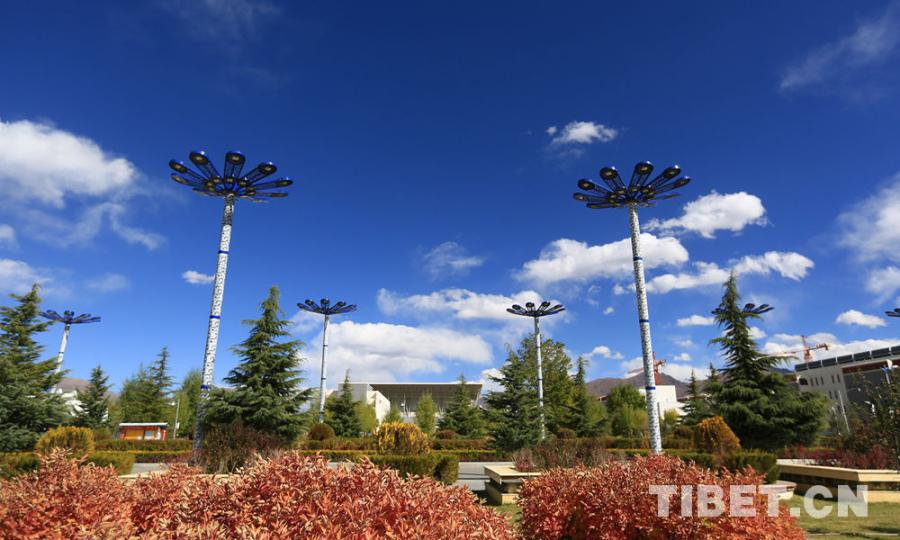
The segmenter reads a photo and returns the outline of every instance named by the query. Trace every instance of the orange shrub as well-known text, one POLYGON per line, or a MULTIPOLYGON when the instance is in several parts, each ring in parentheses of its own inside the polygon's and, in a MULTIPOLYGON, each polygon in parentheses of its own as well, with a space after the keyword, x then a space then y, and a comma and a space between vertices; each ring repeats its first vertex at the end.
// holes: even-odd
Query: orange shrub
POLYGON ((81 457, 93 451, 94 449, 94 443, 93 432, 87 428, 67 426, 63 426, 51 429, 42 435, 35 445, 34 450, 38 453, 46 453, 56 448, 60 448, 70 450, 75 457, 81 457))
POLYGON ((696 449, 719 456, 731 453, 740 450, 740 441, 721 416, 714 416, 701 421, 693 430, 694 444, 696 449))
POLYGON ((480 504, 465 487, 445 487, 429 479, 401 479, 395 471, 378 468, 367 461, 350 468, 329 468, 326 458, 290 452, 271 459, 264 459, 222 482, 184 466, 175 466, 170 473, 143 478, 125 486, 118 481, 111 470, 81 467, 55 453, 43 466, 39 474, 0 483, 0 538, 137 538, 172 539, 176 538, 331 539, 440 539, 511 540, 515 537, 505 517, 480 504))
POLYGON ((413 455, 428 454, 431 449, 429 438, 416 424, 397 422, 389 422, 380 424, 375 433, 378 453, 386 454, 413 455))
MULTIPOLYGON (((763 495, 753 496, 754 517, 732 517, 729 513, 729 485, 758 485, 763 482, 762 477, 753 473, 722 473, 718 476, 712 471, 674 457, 658 455, 627 462, 613 461, 600 467, 584 468, 554 469, 524 484, 519 499, 522 515, 520 526, 524 538, 537 540, 576 539, 618 540, 635 539, 660 539, 683 540, 730 538, 755 538, 801 540, 805 537, 783 506, 778 516, 767 516, 767 498, 763 495), (667 517, 657 516, 657 496, 650 491, 650 485, 717 485, 723 488, 726 511, 718 517, 681 517, 680 490, 669 498, 669 513, 667 517)), ((696 492, 693 500, 692 515, 697 516, 696 492)))

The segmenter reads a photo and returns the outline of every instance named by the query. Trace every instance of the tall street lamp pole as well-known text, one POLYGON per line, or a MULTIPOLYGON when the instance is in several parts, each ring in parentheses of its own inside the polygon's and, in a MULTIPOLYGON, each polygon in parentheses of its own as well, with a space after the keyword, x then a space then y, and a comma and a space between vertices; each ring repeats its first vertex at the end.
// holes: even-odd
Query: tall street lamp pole
POLYGON ((268 162, 260 163, 247 174, 241 175, 246 159, 242 153, 234 151, 225 154, 224 175, 220 173, 204 151, 194 151, 189 154, 189 160, 198 170, 193 170, 180 160, 170 160, 169 165, 175 172, 170 175, 173 181, 192 188, 194 192, 207 196, 224 198, 224 205, 212 298, 204 356, 200 398, 197 409, 193 445, 194 450, 202 449, 204 404, 214 380, 214 366, 217 347, 232 226, 232 220, 236 199, 243 199, 255 202, 266 202, 270 199, 287 197, 287 192, 276 192, 271 190, 289 186, 293 183, 288 177, 266 182, 260 182, 277 171, 275 164, 268 162))
POLYGON ((323 297, 318 305, 311 299, 304 300, 305 302, 297 304, 299 308, 308 312, 319 314, 324 316, 324 320, 322 344, 322 354, 320 379, 319 402, 319 423, 324 422, 325 391, 326 381, 326 361, 328 344, 327 331, 331 315, 344 314, 356 311, 357 305, 349 305, 342 301, 336 303, 331 305, 329 299, 323 297))
POLYGON ((527 302, 524 308, 516 304, 506 310, 509 312, 516 315, 532 317, 534 322, 534 333, 536 356, 539 407, 540 421, 540 437, 542 441, 546 436, 543 391, 542 352, 542 341, 539 321, 541 317, 556 314, 566 310, 563 306, 558 304, 552 307, 550 301, 544 301, 537 308, 533 302, 527 302))
POLYGON ((76 316, 73 311, 67 310, 61 315, 57 312, 53 310, 47 310, 40 313, 41 316, 54 322, 62 322, 64 325, 64 329, 57 358, 57 363, 55 371, 56 374, 60 373, 62 367, 64 356, 67 346, 68 338, 72 325, 92 323, 101 321, 101 317, 88 314, 83 314, 76 316))
POLYGON ((600 172, 600 177, 605 187, 586 179, 579 179, 577 185, 583 192, 577 192, 573 196, 577 201, 586 203, 589 209, 602 209, 627 207, 629 211, 633 266, 645 381, 646 401, 651 441, 651 450, 655 453, 661 453, 662 449, 653 364, 653 352, 645 284, 644 267, 640 242, 640 227, 637 208, 653 206, 656 201, 676 197, 676 193, 667 193, 684 186, 691 181, 688 177, 677 178, 682 170, 677 166, 670 166, 652 180, 649 180, 654 167, 650 162, 641 162, 635 165, 630 182, 626 185, 614 167, 604 167, 600 172))

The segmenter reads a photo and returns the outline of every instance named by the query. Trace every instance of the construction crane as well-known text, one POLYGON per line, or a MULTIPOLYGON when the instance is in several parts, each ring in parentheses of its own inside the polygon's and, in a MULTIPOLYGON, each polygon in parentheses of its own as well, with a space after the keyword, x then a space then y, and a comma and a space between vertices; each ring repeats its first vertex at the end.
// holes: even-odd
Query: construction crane
POLYGON ((806 336, 800 336, 804 347, 798 349, 783 351, 775 354, 774 356, 793 356, 803 352, 803 361, 808 364, 809 362, 813 360, 812 351, 820 349, 829 350, 829 345, 826 343, 812 344, 808 343, 806 336))
MULTIPOLYGON (((660 367, 668 362, 664 359, 657 359, 655 351, 653 354, 653 368, 655 384, 658 386, 662 384, 660 372, 660 367)), ((643 368, 637 368, 626 373, 626 378, 635 376, 643 372, 643 368)))

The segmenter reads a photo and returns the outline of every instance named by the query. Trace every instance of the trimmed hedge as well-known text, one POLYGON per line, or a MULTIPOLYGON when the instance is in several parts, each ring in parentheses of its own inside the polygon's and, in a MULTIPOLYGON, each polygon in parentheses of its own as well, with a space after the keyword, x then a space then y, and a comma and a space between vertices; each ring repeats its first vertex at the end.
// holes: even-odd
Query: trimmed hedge
MULTIPOLYGON (((40 461, 35 453, 12 453, 0 454, 0 477, 10 477, 33 472, 39 469, 40 461)), ((115 452, 101 451, 88 454, 84 463, 92 463, 99 467, 113 466, 117 475, 130 474, 135 462, 135 456, 127 452, 115 452)))
POLYGON ((451 485, 458 479, 459 471, 459 460, 456 456, 448 454, 440 454, 434 470, 434 479, 446 485, 451 485))
POLYGON ((489 439, 485 438, 469 439, 445 439, 433 438, 431 441, 431 446, 433 450, 484 450, 489 448, 489 439))
POLYGON ((189 449, 188 451, 165 451, 127 452, 134 457, 134 461, 138 463, 187 463, 192 453, 189 449))
MULTIPOLYGON (((397 471, 401 477, 411 476, 430 477, 434 478, 439 459, 438 454, 426 454, 424 455, 377 455, 367 456, 372 463, 378 466, 388 467, 397 471)), ((362 459, 362 455, 355 461, 362 459)))
POLYGON ((132 451, 145 452, 168 451, 190 451, 192 448, 192 441, 188 439, 158 440, 133 440, 112 439, 108 440, 98 441, 95 444, 95 450, 100 451, 132 451))
POLYGON ((439 452, 423 455, 380 455, 363 451, 345 450, 324 450, 318 451, 298 450, 294 452, 300 455, 319 455, 327 458, 332 461, 348 461, 356 463, 367 457, 374 464, 395 469, 403 476, 414 475, 429 477, 446 484, 452 484, 457 480, 460 460, 459 453, 450 451, 439 452))

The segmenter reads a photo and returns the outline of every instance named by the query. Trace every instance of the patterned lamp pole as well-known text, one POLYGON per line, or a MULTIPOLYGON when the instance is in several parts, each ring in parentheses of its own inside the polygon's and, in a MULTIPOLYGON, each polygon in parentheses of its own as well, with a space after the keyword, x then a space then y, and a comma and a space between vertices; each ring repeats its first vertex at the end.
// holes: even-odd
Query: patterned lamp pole
POLYGON ((895 308, 894 310, 888 311, 885 312, 886 316, 894 318, 900 318, 900 308, 895 308))
POLYGON ((635 165, 629 184, 625 184, 614 167, 604 167, 599 174, 604 186, 583 178, 577 182, 578 188, 585 192, 574 193, 575 200, 586 203, 589 209, 602 209, 628 207, 629 213, 634 275, 642 350, 647 408, 651 440, 651 449, 653 453, 662 453, 662 448, 653 365, 653 354, 645 283, 643 259, 641 255, 640 230, 637 208, 653 206, 655 201, 669 199, 678 195, 670 192, 684 186, 691 181, 688 177, 676 178, 682 173, 679 166, 670 166, 652 180, 650 176, 654 168, 650 162, 642 162, 635 165))
POLYGON ((223 197, 224 207, 211 306, 204 356, 200 401, 197 410, 193 443, 193 448, 198 451, 202 446, 203 431, 202 427, 203 403, 208 396, 214 377, 214 369, 231 235, 232 220, 236 199, 243 199, 255 202, 267 202, 271 199, 287 197, 287 193, 272 190, 289 186, 293 183, 288 177, 273 181, 261 182, 278 170, 274 163, 262 162, 247 173, 242 175, 245 159, 242 153, 234 151, 226 153, 223 171, 221 175, 204 151, 194 151, 189 154, 189 160, 198 170, 193 170, 184 163, 173 159, 168 164, 175 172, 170 175, 175 182, 192 188, 194 192, 211 197, 223 197))
POLYGON ((557 314, 565 310, 563 306, 559 304, 552 307, 550 301, 544 301, 537 308, 533 302, 527 302, 524 308, 516 304, 506 310, 515 315, 532 317, 534 321, 534 332, 536 355, 539 409, 540 419, 540 435, 542 441, 546 435, 544 410, 543 389, 542 354, 542 342, 539 321, 541 317, 557 314))
POLYGON ((343 314, 353 312, 357 310, 357 305, 349 305, 342 301, 336 303, 331 305, 329 299, 323 297, 318 305, 311 299, 304 300, 305 302, 297 304, 299 308, 308 312, 319 314, 324 316, 324 321, 322 343, 322 352, 319 399, 319 423, 324 422, 325 388, 326 384, 326 361, 328 344, 327 333, 329 323, 331 315, 343 314))
POLYGON ((56 373, 58 374, 61 370, 64 356, 66 349, 71 326, 75 324, 82 324, 100 322, 102 318, 88 314, 83 314, 76 316, 73 311, 67 310, 61 315, 57 312, 53 310, 48 310, 40 313, 41 316, 55 322, 61 322, 65 325, 57 359, 56 373))

